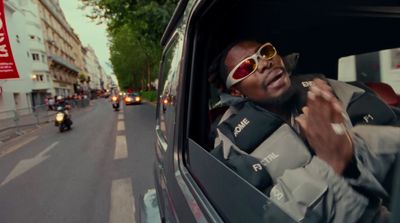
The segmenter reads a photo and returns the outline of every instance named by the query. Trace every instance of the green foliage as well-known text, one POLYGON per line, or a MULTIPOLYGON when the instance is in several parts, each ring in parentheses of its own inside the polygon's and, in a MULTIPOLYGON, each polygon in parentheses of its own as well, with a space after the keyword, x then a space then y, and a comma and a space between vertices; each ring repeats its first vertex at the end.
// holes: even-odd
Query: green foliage
POLYGON ((114 71, 118 79, 121 89, 133 88, 136 89, 142 89, 157 76, 157 73, 151 72, 153 67, 158 65, 161 49, 154 44, 153 42, 144 40, 140 41, 138 37, 139 33, 135 32, 130 26, 126 25, 120 27, 113 33, 113 37, 110 48, 111 56, 111 62, 113 65, 114 71))
POLYGON ((157 76, 158 66, 161 54, 161 48, 159 44, 160 39, 178 0, 80 0, 83 4, 82 8, 91 8, 91 14, 87 16, 100 22, 107 22, 110 44, 111 61, 121 89, 133 88, 138 89, 144 89, 157 76))
POLYGON ((157 97, 157 92, 155 91, 143 91, 142 93, 141 91, 141 96, 145 99, 147 99, 149 101, 156 101, 157 97))
POLYGON ((78 77, 80 82, 83 83, 87 80, 87 74, 83 72, 80 72, 78 77))

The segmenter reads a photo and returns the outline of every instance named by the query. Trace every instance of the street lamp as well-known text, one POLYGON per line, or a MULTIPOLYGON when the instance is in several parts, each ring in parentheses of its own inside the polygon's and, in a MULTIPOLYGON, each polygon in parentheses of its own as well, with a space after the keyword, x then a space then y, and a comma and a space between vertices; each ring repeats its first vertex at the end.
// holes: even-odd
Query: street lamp
POLYGON ((37 79, 37 75, 36 74, 32 74, 31 77, 32 80, 36 80, 37 79))

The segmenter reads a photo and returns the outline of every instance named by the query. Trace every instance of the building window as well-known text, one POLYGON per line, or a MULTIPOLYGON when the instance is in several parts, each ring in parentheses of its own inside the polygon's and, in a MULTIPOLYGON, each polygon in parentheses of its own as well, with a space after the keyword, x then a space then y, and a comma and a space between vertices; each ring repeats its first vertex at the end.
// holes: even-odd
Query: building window
POLYGON ((14 101, 15 106, 18 107, 19 107, 20 103, 21 105, 21 100, 20 93, 13 93, 14 101))
POLYGON ((39 58, 39 54, 37 53, 32 53, 32 57, 34 61, 39 61, 40 59, 39 58))
POLYGON ((45 55, 43 54, 41 55, 42 59, 42 62, 45 63, 45 55))
POLYGON ((31 40, 35 39, 35 36, 34 35, 30 35, 30 39, 33 39, 31 40))
POLYGON ((30 55, 29 52, 27 52, 27 56, 29 59, 30 55))
POLYGON ((392 61, 391 65, 392 69, 400 69, 400 48, 396 48, 398 49, 392 49, 391 52, 391 63, 392 61))

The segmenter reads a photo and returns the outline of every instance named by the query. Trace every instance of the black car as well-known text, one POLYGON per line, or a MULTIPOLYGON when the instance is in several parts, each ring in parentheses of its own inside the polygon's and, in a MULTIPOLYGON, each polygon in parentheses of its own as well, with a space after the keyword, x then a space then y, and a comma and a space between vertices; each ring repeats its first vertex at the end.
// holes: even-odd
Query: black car
MULTIPOLYGON (((302 57, 296 69, 304 73, 322 72, 329 78, 338 79, 341 69, 339 65, 340 59, 353 55, 351 65, 379 56, 378 50, 400 48, 400 33, 396 30, 400 22, 400 2, 390 0, 341 0, 335 1, 253 0, 180 0, 161 41, 164 49, 160 68, 156 122, 156 158, 154 172, 157 196, 162 222, 296 222, 266 196, 209 153, 213 146, 211 129, 216 117, 223 112, 224 108, 218 106, 218 90, 209 84, 209 68, 217 54, 235 39, 242 38, 273 41, 282 56, 296 51, 302 57), (371 52, 376 52, 371 56, 356 56, 371 52)), ((400 218, 400 199, 398 189, 392 199, 392 212, 395 220, 400 218)), ((355 74, 358 81, 367 75, 373 76, 379 72, 375 60, 375 64, 363 63, 371 66, 362 74, 355 74)), ((397 180, 400 179, 400 172, 397 170, 397 180)), ((399 182, 392 188, 399 188, 399 182)), ((345 72, 343 77, 350 77, 345 72)), ((311 218, 303 220, 312 222, 311 218)), ((380 81, 378 77, 372 81, 380 81)))

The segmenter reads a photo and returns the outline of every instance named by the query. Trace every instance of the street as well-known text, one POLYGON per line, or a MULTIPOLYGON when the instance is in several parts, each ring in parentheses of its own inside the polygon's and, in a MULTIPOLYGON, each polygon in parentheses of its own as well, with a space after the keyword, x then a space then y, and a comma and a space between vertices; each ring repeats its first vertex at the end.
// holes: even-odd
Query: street
POLYGON ((73 123, 72 130, 60 133, 52 122, 43 126, 31 133, 15 139, 1 146, 0 151, 0 223, 34 222, 40 223, 53 222, 90 223, 139 222, 143 218, 141 209, 141 199, 148 190, 154 188, 153 177, 155 107, 149 103, 144 103, 140 105, 123 106, 119 112, 115 112, 112 108, 109 100, 101 98, 93 101, 91 106, 79 111, 72 111, 72 117, 73 123))

